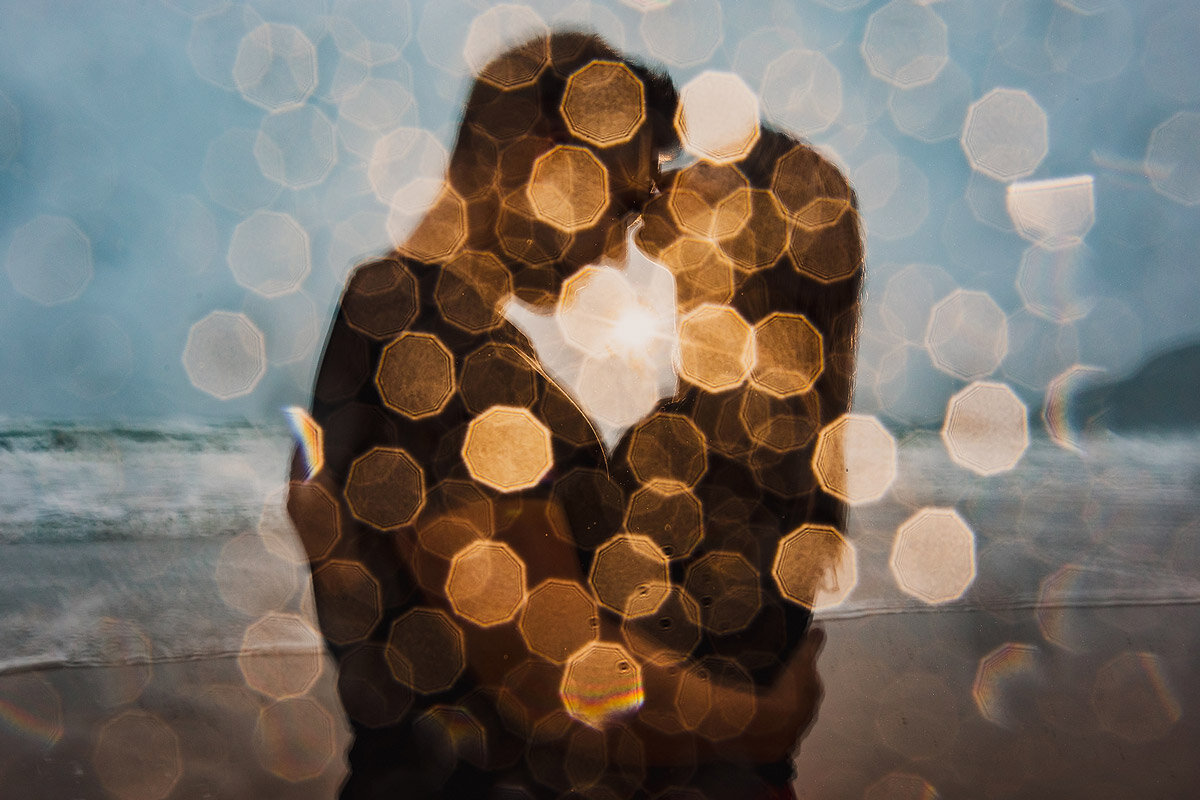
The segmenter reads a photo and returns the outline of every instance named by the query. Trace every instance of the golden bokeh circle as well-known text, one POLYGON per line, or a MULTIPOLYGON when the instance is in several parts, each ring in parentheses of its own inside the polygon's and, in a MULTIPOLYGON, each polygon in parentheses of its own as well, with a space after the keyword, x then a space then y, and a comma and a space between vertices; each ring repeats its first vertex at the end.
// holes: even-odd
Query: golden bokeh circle
POLYGON ((501 492, 514 492, 536 486, 547 473, 553 464, 550 430, 529 409, 520 407, 496 405, 470 421, 461 453, 469 472, 476 480, 501 492))
POLYGON ((807 523, 782 538, 777 547, 772 567, 772 576, 781 595, 792 602, 810 609, 814 607, 817 595, 822 591, 837 590, 830 583, 844 555, 845 542, 841 533, 832 526, 807 523))
POLYGON ((574 232, 591 226, 599 220, 609 205, 609 175, 604 165, 588 148, 572 145, 558 145, 535 160, 526 189, 526 196, 537 218, 564 232, 574 232))
POLYGON ((780 398, 809 391, 823 370, 823 339, 821 334, 804 315, 776 311, 760 321, 754 328, 755 356, 752 378, 754 385, 780 398))
POLYGON ((564 663, 570 655, 597 637, 599 633, 598 607, 592 595, 576 582, 562 579, 549 578, 532 590, 521 613, 519 628, 523 639, 531 651, 555 663, 564 663))
POLYGON ((605 606, 623 615, 630 613, 651 614, 656 610, 656 602, 665 599, 665 588, 669 585, 667 557, 653 540, 646 536, 626 533, 616 535, 596 549, 589 576, 589 582, 597 599, 605 606))
POLYGON ((704 304, 684 316, 679 325, 680 376, 710 392, 726 391, 742 384, 754 366, 755 357, 753 332, 749 324, 736 310, 727 306, 704 304))
POLYGON ((481 627, 491 627, 512 620, 526 601, 525 564, 507 544, 488 540, 477 540, 465 546, 453 557, 445 586, 445 595, 457 615, 481 627))
POLYGON ((560 108, 565 123, 574 136, 597 147, 607 147, 628 142, 633 138, 645 118, 645 94, 643 84, 626 64, 605 60, 594 60, 578 70, 568 78, 560 108))
POLYGON ((413 419, 418 419, 440 413, 455 391, 454 362, 453 356, 443 343, 433 334, 406 331, 383 348, 375 378, 376 386, 385 405, 397 412, 413 419))
POLYGON ((425 485, 423 471, 414 459, 403 448, 375 447, 352 461, 344 492, 348 506, 355 517, 382 530, 392 530, 411 523, 424 504, 425 485))
POLYGON ((813 472, 824 491, 853 506, 879 500, 890 488, 897 475, 897 446, 894 438, 874 416, 847 413, 839 417, 820 431, 812 458, 813 472))

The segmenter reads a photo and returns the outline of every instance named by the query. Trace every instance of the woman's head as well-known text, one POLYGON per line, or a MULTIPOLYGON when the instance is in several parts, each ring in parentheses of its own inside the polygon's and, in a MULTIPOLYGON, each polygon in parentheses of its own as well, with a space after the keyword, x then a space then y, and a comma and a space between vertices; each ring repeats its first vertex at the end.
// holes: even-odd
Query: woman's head
POLYGON ((659 156, 678 146, 672 121, 678 97, 669 79, 622 55, 595 35, 568 31, 532 39, 497 56, 478 73, 468 97, 450 163, 448 186, 453 191, 442 198, 462 218, 463 236, 457 248, 494 252, 511 268, 520 291, 553 293, 562 279, 581 266, 597 261, 622 243, 625 217, 646 205, 658 178, 659 156))

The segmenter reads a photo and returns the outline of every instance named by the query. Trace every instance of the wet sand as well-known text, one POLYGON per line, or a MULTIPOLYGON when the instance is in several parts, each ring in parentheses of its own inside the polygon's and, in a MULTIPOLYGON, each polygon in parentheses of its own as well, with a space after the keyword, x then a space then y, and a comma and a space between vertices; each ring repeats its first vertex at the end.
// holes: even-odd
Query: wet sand
POLYGON ((311 800, 334 797, 344 774, 344 753, 348 740, 345 721, 337 701, 331 661, 315 654, 265 657, 282 676, 309 676, 316 662, 321 668, 310 688, 296 697, 276 699, 248 687, 237 657, 110 667, 81 667, 28 671, 0 676, 0 706, 4 711, 0 732, 0 781, 6 797, 55 799, 80 798, 278 798, 282 800, 311 800))
MULTIPOLYGON (((1061 627, 1075 651, 1047 644, 1025 615, 974 611, 896 614, 824 622, 829 640, 819 662, 826 693, 817 721, 800 748, 796 789, 801 798, 1151 798, 1186 798, 1200 780, 1200 762, 1193 756, 1200 737, 1200 648, 1195 647, 1200 605, 1072 609, 1061 627)), ((334 797, 344 772, 347 731, 329 660, 315 652, 118 666, 67 667, 0 674, 0 780, 6 796, 28 798, 273 798, 315 800, 334 797)))
POLYGON ((1069 648, 1045 641, 1032 610, 999 612, 971 611, 892 615, 824 623, 829 638, 819 663, 826 692, 818 718, 798 753, 796 790, 800 798, 926 799, 933 798, 1077 798, 1089 800, 1193 797, 1200 780, 1200 761, 1195 756, 1200 739, 1200 605, 1148 605, 1065 609, 1055 633, 1069 648))
MULTIPOLYGON (((939 440, 927 437, 902 442, 900 476, 886 500, 854 509, 848 534, 857 551, 858 583, 846 603, 819 616, 829 639, 819 663, 825 686, 825 702, 799 753, 797 790, 801 798, 1184 798, 1200 783, 1200 556, 1200 525, 1194 503, 1200 480, 1200 441, 1101 441, 1084 457, 1035 441, 1017 472, 980 480, 949 463, 939 440), (889 563, 897 528, 921 507, 955 507, 972 528, 977 570, 962 600, 930 606, 900 591, 889 563)), ((249 439, 235 447, 202 446, 212 487, 199 495, 177 496, 174 477, 196 463, 173 442, 121 451, 125 480, 115 501, 88 484, 89 476, 112 465, 109 450, 81 450, 66 467, 62 454, 10 452, 0 464, 29 485, 5 501, 24 516, 8 516, 0 573, 0 798, 291 798, 332 799, 344 775, 348 725, 337 700, 332 666, 317 645, 307 570, 277 498, 239 476, 272 472, 282 449, 249 439), (153 518, 124 539, 88 527, 111 506, 119 521, 143 512, 153 518), (63 487, 82 493, 70 508, 47 507, 63 487), (216 496, 229 514, 216 522, 204 514, 216 496), (183 536, 193 525, 210 536, 183 536)))

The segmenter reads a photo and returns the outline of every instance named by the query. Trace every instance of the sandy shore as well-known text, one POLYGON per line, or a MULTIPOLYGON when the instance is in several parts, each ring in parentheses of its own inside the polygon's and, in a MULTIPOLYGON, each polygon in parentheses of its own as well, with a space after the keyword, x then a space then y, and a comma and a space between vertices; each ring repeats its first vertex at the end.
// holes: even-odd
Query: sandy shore
MULTIPOLYGON (((1200 779, 1195 749, 1200 740, 1200 650, 1196 646, 1200 606, 1069 609, 1057 629, 1070 649, 1045 642, 1030 614, 1001 615, 982 611, 888 615, 824 622, 829 641, 819 663, 827 692, 816 723, 800 748, 797 789, 801 798, 1152 798, 1186 798, 1200 779)), ((59 668, 0 674, 0 782, 9 798, 277 798, 315 800, 334 797, 344 773, 347 726, 336 697, 331 663, 321 655, 297 653, 109 667, 59 668)))
MULTIPOLYGON (((826 693, 816 724, 802 744, 797 764, 800 797, 893 800, 941 798, 1186 798, 1200 782, 1200 546, 1195 500, 1200 473, 1200 446, 1193 440, 1099 442, 1086 458, 1035 442, 1018 472, 978 481, 948 462, 939 440, 914 439, 901 447, 902 474, 886 501, 856 509, 848 533, 857 550, 858 582, 848 601, 823 615, 828 642, 819 662, 826 693), (977 571, 962 601, 932 607, 901 592, 889 563, 897 529, 918 507, 955 507, 973 529, 977 571)), ((183 453, 175 440, 59 451, 30 448, 0 454, 0 467, 9 480, 0 557, 0 797, 62 799, 333 798, 344 775, 347 730, 330 661, 319 651, 306 568, 277 496, 244 477, 271 473, 284 457, 274 439, 204 434, 183 453)))
POLYGON ((1200 740, 1200 606, 1195 605, 1065 608, 1039 626, 1032 610, 948 612, 881 616, 825 623, 828 639, 819 663, 826 692, 817 721, 800 747, 796 788, 801 799, 929 800, 933 798, 1076 798, 1090 800, 1193 797, 1200 780, 1200 761, 1195 756, 1200 740), (1048 642, 1043 629, 1057 639, 1048 642))
POLYGON ((297 696, 277 699, 249 687, 237 657, 114 667, 81 667, 30 671, 0 676, 0 783, 5 797, 53 800, 73 798, 272 798, 304 800, 333 797, 343 777, 347 729, 336 695, 331 661, 315 654, 259 657, 251 672, 275 674, 276 690, 292 691, 311 677, 311 685, 297 696))

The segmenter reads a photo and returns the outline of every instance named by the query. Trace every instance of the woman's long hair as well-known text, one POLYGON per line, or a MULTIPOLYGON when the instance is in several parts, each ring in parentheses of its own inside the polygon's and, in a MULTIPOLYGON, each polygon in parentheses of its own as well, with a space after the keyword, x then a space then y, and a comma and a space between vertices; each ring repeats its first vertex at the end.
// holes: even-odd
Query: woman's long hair
MULTIPOLYGON (((466 101, 443 192, 406 241, 399 245, 400 253, 421 261, 446 263, 465 249, 498 255, 513 274, 517 294, 532 298, 554 292, 561 280, 579 267, 598 259, 617 233, 613 220, 638 209, 648 199, 649 187, 636 182, 635 175, 656 173, 658 155, 678 147, 673 120, 678 97, 668 77, 624 56, 594 34, 571 31, 531 39, 491 60, 477 75, 466 101), (603 218, 577 230, 565 230, 546 221, 528 204, 525 190, 536 160, 557 146, 587 149, 606 170, 611 201, 603 218), (635 130, 618 142, 597 142, 571 124, 563 108, 572 76, 598 61, 627 74, 641 93, 641 118, 635 130)), ((598 101, 606 100, 603 90, 595 92, 598 101)))

